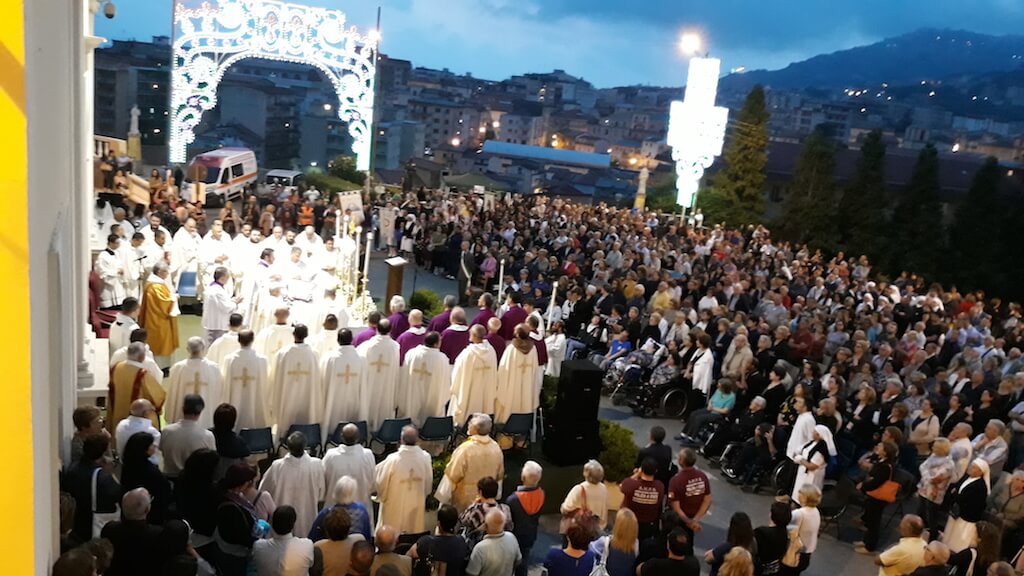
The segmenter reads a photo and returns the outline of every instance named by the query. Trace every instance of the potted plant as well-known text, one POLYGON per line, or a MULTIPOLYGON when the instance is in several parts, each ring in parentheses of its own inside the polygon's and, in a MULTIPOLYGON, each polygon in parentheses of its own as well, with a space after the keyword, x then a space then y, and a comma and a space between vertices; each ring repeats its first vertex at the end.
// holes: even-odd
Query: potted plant
POLYGON ((610 510, 618 510, 622 501, 622 495, 618 485, 622 481, 633 474, 638 449, 633 440, 633 432, 621 425, 601 420, 599 432, 602 449, 598 458, 605 470, 605 484, 608 489, 608 505, 610 510))

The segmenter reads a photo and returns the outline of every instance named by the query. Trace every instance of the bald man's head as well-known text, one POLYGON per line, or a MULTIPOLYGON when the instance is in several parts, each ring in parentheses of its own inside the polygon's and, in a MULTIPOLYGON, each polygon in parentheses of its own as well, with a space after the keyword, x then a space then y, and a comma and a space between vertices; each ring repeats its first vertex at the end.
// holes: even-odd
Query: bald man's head
POLYGON ((274 312, 275 319, 278 324, 286 324, 288 320, 290 314, 290 310, 286 307, 278 307, 274 312))
POLYGON ((130 406, 130 415, 138 417, 146 417, 150 412, 155 410, 151 402, 145 399, 136 399, 130 406))
POLYGON ((504 514, 497 508, 493 508, 485 515, 485 522, 486 530, 488 535, 499 535, 503 533, 506 520, 504 514))
POLYGON ((487 330, 481 325, 477 324, 470 328, 470 341, 473 343, 482 343, 487 335, 487 330))
POLYGON ((375 531, 375 543, 380 553, 388 553, 393 551, 397 543, 397 531, 392 527, 387 525, 383 525, 375 531))
POLYGON ((456 307, 452 309, 450 316, 450 322, 453 324, 463 325, 466 324, 466 314, 464 309, 460 307, 456 307))
POLYGON ((136 488, 125 493, 122 499, 122 507, 123 515, 126 520, 145 521, 151 506, 151 497, 148 491, 144 488, 136 488))
POLYGON ((408 319, 411 327, 421 326, 423 322, 423 312, 417 309, 413 309, 409 314, 408 319))
POLYGON ((501 321, 498 317, 493 317, 488 320, 487 325, 487 329, 490 334, 495 334, 499 332, 501 328, 501 321))

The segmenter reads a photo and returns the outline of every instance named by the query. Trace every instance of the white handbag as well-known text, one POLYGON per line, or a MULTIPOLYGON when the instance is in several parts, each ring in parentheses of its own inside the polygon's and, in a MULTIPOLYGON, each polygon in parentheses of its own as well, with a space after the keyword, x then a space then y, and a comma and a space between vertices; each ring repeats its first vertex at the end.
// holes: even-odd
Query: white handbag
POLYGON ((101 468, 96 468, 93 472, 91 480, 91 501, 92 523, 92 534, 93 538, 99 538, 103 527, 110 522, 120 519, 120 510, 118 505, 115 505, 115 511, 110 513, 101 513, 97 512, 97 479, 101 468))

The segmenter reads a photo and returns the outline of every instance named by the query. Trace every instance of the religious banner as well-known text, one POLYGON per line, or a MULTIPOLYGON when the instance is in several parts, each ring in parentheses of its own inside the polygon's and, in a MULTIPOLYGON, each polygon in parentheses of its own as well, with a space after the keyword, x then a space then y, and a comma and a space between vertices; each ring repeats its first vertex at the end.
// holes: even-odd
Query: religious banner
POLYGON ((365 216, 363 211, 362 194, 358 189, 354 191, 340 192, 337 195, 337 202, 343 214, 348 213, 351 217, 355 225, 361 225, 365 220, 365 216))

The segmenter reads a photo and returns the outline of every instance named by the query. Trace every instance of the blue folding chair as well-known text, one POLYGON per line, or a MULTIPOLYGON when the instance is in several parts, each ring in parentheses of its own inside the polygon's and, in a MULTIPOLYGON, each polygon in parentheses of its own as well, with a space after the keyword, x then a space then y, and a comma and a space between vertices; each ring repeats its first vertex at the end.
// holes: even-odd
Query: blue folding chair
POLYGON ((383 445, 385 455, 394 449, 400 441, 402 428, 412 423, 410 418, 403 418, 401 419, 386 419, 382 424, 379 430, 373 434, 371 442, 376 442, 383 445))
POLYGON ((194 298, 198 297, 197 280, 197 276, 196 272, 187 271, 180 274, 177 290, 179 297, 194 298))
POLYGON ((521 413, 519 414, 511 414, 508 420, 498 432, 498 434, 513 438, 513 448, 516 442, 523 442, 524 449, 529 449, 531 436, 533 432, 534 418, 534 414, 530 413, 521 413))
POLYGON ((419 438, 424 441, 450 443, 454 435, 454 421, 452 416, 445 416, 443 417, 428 417, 419 431, 419 438))
POLYGON ((282 448, 287 448, 286 442, 288 437, 295 432, 302 432, 306 439, 306 449, 310 451, 313 456, 319 456, 322 452, 322 443, 321 428, 319 424, 294 424, 289 427, 286 434, 281 439, 278 451, 282 448))
POLYGON ((239 436, 252 454, 262 453, 266 453, 268 457, 272 455, 275 447, 271 427, 262 428, 242 429, 239 432, 239 436))
POLYGON ((370 440, 367 420, 355 422, 347 422, 343 421, 338 423, 332 433, 329 437, 327 443, 327 447, 339 446, 342 445, 342 431, 345 426, 350 423, 355 424, 359 431, 360 437, 360 442, 363 446, 367 446, 370 440))

